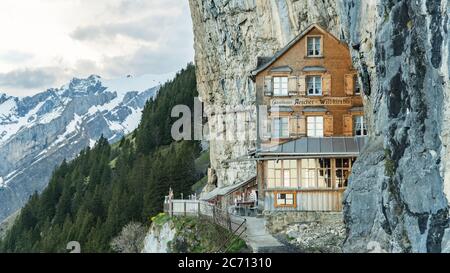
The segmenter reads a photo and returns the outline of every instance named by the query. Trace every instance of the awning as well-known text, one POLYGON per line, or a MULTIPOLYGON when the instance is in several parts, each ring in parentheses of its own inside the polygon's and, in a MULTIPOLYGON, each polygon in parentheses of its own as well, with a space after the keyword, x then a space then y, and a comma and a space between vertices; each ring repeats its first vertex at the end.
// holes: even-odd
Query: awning
POLYGON ((303 71, 306 72, 326 72, 327 70, 327 69, 321 66, 307 66, 303 68, 303 71))
POLYGON ((288 66, 282 66, 278 67, 275 67, 270 70, 272 72, 284 72, 291 73, 293 71, 292 68, 291 68, 288 66))
POLYGON ((293 109, 291 107, 285 106, 274 106, 269 109, 269 112, 274 113, 289 113, 293 112, 293 109))
POLYGON ((350 112, 364 112, 364 107, 354 107, 350 109, 350 112))
POLYGON ((324 157, 329 156, 358 156, 366 144, 367 137, 336 137, 314 138, 304 137, 279 145, 270 148, 266 147, 262 148, 258 154, 260 156, 320 156, 324 157))
POLYGON ((305 112, 327 112, 328 110, 324 107, 304 107, 302 111, 305 112))
POLYGON ((217 197, 218 196, 224 196, 229 194, 250 183, 254 182, 256 179, 256 177, 251 178, 251 179, 238 183, 228 186, 217 188, 210 192, 203 195, 200 199, 200 200, 207 201, 211 200, 217 197))

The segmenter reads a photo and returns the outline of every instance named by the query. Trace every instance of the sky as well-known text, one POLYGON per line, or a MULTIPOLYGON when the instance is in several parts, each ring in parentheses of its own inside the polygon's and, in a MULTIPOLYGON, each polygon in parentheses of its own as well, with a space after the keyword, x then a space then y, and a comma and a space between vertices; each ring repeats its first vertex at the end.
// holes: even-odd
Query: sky
POLYGON ((128 75, 139 76, 150 74, 163 74, 176 71, 192 61, 194 56, 192 26, 188 2, 184 0, 0 0, 0 92, 18 96, 26 96, 41 92, 48 88, 61 86, 75 77, 82 78, 94 74, 107 79, 121 78, 128 75))

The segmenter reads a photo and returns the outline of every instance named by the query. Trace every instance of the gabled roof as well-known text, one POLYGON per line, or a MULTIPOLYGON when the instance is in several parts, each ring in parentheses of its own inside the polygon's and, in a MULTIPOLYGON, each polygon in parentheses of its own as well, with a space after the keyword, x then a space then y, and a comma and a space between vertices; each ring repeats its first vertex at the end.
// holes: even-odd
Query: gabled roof
POLYGON ((334 137, 316 138, 304 137, 283 144, 268 148, 262 148, 258 154, 261 156, 319 156, 323 157, 330 156, 358 156, 363 149, 367 141, 367 137, 334 137))
POLYGON ((266 69, 267 68, 271 65, 283 55, 293 46, 312 30, 316 28, 322 32, 329 34, 329 35, 340 43, 342 43, 342 41, 340 40, 328 31, 323 28, 317 24, 312 24, 309 26, 292 40, 283 48, 277 52, 276 52, 274 56, 270 57, 258 57, 258 61, 257 68, 250 73, 254 76, 255 76, 266 69))

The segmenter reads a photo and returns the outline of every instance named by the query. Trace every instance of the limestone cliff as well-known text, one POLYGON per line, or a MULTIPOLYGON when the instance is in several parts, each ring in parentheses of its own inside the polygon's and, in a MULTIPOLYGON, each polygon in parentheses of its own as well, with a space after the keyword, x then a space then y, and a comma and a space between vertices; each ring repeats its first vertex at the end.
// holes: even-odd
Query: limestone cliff
MULTIPOLYGON (((250 73, 256 66, 258 56, 271 56, 312 22, 317 22, 329 29, 337 36, 340 31, 336 5, 334 0, 311 1, 281 1, 241 0, 190 0, 194 29, 198 87, 201 98, 205 103, 211 132, 220 130, 216 116, 218 109, 227 107, 231 109, 230 113, 223 118, 225 122, 235 119, 236 115, 233 111, 241 112, 243 106, 255 106, 255 94, 253 82, 249 79, 250 73)), ((228 141, 212 139, 210 144, 211 154, 211 165, 216 170, 219 186, 230 184, 248 179, 256 174, 255 163, 245 162, 236 163, 227 161, 246 155, 249 149, 254 148, 256 131, 256 111, 248 110, 247 115, 247 124, 250 129, 250 135, 247 140, 228 141)), ((237 131, 242 136, 243 132, 237 131)))
MULTIPOLYGON (((347 228, 346 251, 370 251, 374 246, 381 250, 399 252, 441 252, 441 243, 448 221, 448 203, 446 197, 450 192, 450 151, 448 151, 450 126, 449 56, 448 52, 449 0, 420 0, 416 1, 372 0, 189 0, 194 26, 197 72, 199 91, 209 109, 219 106, 227 105, 237 109, 242 105, 253 105, 255 101, 254 87, 248 76, 255 66, 258 56, 270 56, 311 23, 318 23, 348 43, 365 92, 365 110, 370 122, 370 144, 360 157, 352 175, 349 188, 346 193, 344 216, 347 228)), ((253 163, 225 163, 229 159, 240 156, 255 145, 252 141, 217 141, 211 140, 211 164, 217 171, 219 185, 232 183, 236 180, 256 173, 253 163)), ((217 126, 213 111, 208 111, 210 130, 217 126)), ((252 112, 249 121, 254 128, 256 120, 252 112)))
POLYGON ((366 251, 369 244, 379 243, 383 250, 395 252, 440 252, 444 231, 448 224, 448 204, 445 194, 450 183, 448 172, 449 117, 448 98, 449 93, 448 18, 448 1, 380 1, 342 1, 341 14, 342 27, 353 53, 355 64, 359 69, 367 98, 366 114, 371 118, 371 144, 360 158, 351 178, 351 185, 346 193, 345 216, 348 232, 346 251, 366 251))

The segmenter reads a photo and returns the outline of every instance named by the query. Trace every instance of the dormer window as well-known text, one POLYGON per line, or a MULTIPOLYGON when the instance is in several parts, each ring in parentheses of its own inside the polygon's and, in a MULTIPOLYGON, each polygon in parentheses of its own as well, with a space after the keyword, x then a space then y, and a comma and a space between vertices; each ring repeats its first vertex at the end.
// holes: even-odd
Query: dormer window
POLYGON ((273 81, 274 87, 274 96, 288 96, 288 77, 274 77, 273 81))
POLYGON ((313 37, 308 37, 307 40, 307 51, 308 57, 318 57, 322 56, 322 41, 321 37, 315 36, 313 37))
POLYGON ((308 76, 307 79, 307 87, 308 95, 311 96, 321 96, 322 94, 322 80, 321 76, 308 76))

